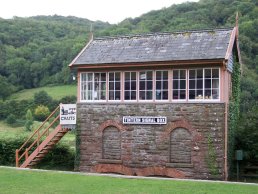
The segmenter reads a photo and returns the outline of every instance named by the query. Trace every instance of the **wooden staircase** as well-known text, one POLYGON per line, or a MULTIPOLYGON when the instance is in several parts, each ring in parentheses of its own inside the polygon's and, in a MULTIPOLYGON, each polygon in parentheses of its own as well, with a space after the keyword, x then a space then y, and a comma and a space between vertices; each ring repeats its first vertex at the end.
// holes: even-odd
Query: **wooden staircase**
POLYGON ((42 124, 26 141, 20 148, 16 150, 16 167, 26 168, 30 168, 34 165, 38 164, 45 156, 60 140, 60 139, 70 130, 66 128, 62 128, 62 126, 58 124, 53 130, 52 126, 56 125, 59 121, 59 105, 51 114, 42 124))

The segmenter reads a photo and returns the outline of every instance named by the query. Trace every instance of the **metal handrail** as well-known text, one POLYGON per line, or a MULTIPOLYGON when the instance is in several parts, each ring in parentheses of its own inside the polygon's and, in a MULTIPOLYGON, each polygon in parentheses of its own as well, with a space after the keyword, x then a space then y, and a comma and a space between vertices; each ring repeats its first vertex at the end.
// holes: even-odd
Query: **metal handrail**
POLYGON ((40 140, 43 136, 44 135, 48 132, 49 135, 49 130, 54 123, 58 120, 60 115, 58 113, 58 115, 49 125, 41 134, 40 132, 43 127, 49 120, 59 109, 60 105, 47 117, 47 118, 38 128, 38 129, 33 132, 33 133, 25 142, 19 149, 16 149, 16 167, 19 167, 19 162, 25 155, 25 159, 27 159, 29 156, 28 152, 37 142, 37 146, 39 146, 40 140), (35 140, 32 144, 28 144, 31 139, 33 139, 33 137, 38 137, 35 140), (25 148, 26 147, 25 151, 19 156, 19 152, 23 149, 25 148))

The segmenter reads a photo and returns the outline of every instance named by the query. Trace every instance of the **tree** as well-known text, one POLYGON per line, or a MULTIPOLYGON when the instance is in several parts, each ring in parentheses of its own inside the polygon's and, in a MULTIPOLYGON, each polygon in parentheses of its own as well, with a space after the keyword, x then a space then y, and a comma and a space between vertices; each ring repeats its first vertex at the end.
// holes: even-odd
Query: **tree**
POLYGON ((35 111, 34 115, 37 120, 42 121, 43 121, 49 116, 50 112, 48 108, 49 107, 47 107, 43 105, 39 105, 35 110, 35 111))
POLYGON ((41 105, 49 107, 49 106, 52 102, 52 100, 53 100, 51 96, 49 96, 47 92, 42 90, 43 91, 40 91, 34 94, 34 101, 35 105, 41 105))
POLYGON ((33 123, 33 118, 32 113, 30 109, 28 109, 26 115, 26 119, 25 128, 27 131, 31 131, 33 123))
POLYGON ((8 82, 6 78, 0 75, 0 97, 2 100, 6 100, 8 96, 9 97, 15 90, 15 87, 11 84, 8 82))

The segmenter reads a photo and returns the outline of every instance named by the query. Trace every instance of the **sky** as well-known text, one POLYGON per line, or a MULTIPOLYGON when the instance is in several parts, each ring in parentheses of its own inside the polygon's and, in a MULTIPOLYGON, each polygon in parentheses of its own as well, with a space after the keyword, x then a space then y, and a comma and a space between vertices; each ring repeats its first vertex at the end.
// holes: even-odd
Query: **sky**
MULTIPOLYGON (((2 0, 0 4, 0 18, 10 19, 14 16, 22 17, 26 17, 40 15, 51 15, 74 16, 88 19, 94 21, 99 20, 104 22, 108 22, 112 24, 116 24, 129 17, 134 18, 139 16, 152 10, 156 10, 171 6, 172 5, 188 1, 186 0, 2 0)), ((187 0, 190 1, 199 1, 197 0, 187 0)))

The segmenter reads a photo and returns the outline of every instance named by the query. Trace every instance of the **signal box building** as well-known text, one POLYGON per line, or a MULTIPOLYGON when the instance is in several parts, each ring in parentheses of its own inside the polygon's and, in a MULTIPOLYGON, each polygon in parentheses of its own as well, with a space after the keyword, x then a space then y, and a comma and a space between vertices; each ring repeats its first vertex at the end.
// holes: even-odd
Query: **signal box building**
POLYGON ((213 178, 220 179, 227 179, 227 174, 228 104, 231 93, 231 77, 233 69, 239 60, 238 35, 238 29, 236 28, 177 32, 101 38, 92 38, 69 66, 77 71, 78 91, 77 111, 78 121, 79 165, 77 170, 85 172, 116 173, 128 175, 149 176, 161 176, 181 178, 209 179, 213 178))

